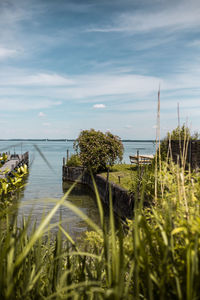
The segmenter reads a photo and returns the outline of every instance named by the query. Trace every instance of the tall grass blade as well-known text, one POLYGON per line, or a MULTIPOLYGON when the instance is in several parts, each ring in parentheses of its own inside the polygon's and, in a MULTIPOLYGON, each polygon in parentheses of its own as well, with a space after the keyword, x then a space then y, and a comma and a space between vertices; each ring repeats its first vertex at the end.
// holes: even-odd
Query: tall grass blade
POLYGON ((52 172, 55 173, 57 173, 55 171, 45 156, 36 144, 34 144, 34 146, 37 151, 41 157, 47 165, 52 172))
POLYGON ((17 267, 23 260, 31 249, 34 244, 43 233, 43 232, 45 228, 48 224, 53 216, 59 208, 65 201, 73 189, 75 187, 76 183, 74 183, 65 194, 57 203, 52 210, 48 213, 46 217, 40 224, 37 229, 32 236, 29 242, 26 246, 26 247, 18 257, 15 263, 15 267, 17 267))
POLYGON ((100 214, 100 222, 102 230, 104 230, 104 215, 103 208, 99 193, 97 187, 96 183, 94 179, 94 177, 91 170, 90 169, 90 173, 92 180, 95 192, 97 202, 99 214, 100 214))

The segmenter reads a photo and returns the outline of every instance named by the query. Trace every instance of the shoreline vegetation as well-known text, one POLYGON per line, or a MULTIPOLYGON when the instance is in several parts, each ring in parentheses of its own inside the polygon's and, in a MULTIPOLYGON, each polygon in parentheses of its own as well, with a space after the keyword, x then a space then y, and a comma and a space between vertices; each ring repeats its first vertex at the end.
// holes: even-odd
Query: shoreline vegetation
MULTIPOLYGON (((0 172, 0 214, 7 206, 12 206, 14 198, 15 198, 17 193, 24 187, 25 181, 28 174, 28 167, 27 165, 24 161, 19 163, 21 164, 16 166, 12 171, 10 170, 6 167, 4 171, 0 172)), ((8 154, 7 153, 4 153, 0 154, 0 171, 2 167, 7 166, 6 164, 7 160, 9 162, 8 154)))
MULTIPOLYGON (((110 196, 110 214, 108 228, 105 223, 103 209, 96 190, 96 195, 100 218, 100 226, 98 226, 74 205, 67 200, 73 186, 69 190, 59 201, 55 200, 55 205, 51 212, 43 219, 39 226, 34 228, 29 235, 27 231, 29 221, 24 219, 24 224, 22 228, 18 228, 16 220, 3 225, 3 219, 1 219, 0 244, 0 255, 1 259, 0 272, 0 295, 2 299, 90 299, 153 299, 199 299, 200 245, 199 229, 200 219, 199 215, 200 209, 199 203, 200 199, 200 176, 198 172, 194 174, 173 163, 162 162, 154 179, 153 184, 157 183, 157 198, 152 191, 150 194, 154 201, 150 207, 143 207, 142 203, 145 197, 145 193, 135 205, 133 220, 127 220, 126 231, 118 225, 116 230, 112 207, 112 200, 110 196), (62 226, 62 220, 53 226, 59 227, 56 237, 51 236, 49 222, 53 215, 61 206, 68 207, 84 220, 90 226, 92 231, 86 233, 84 238, 76 244, 62 226)), ((9 221, 9 214, 7 210, 7 218, 9 221)), ((150 192, 149 187, 146 192, 150 192)))
MULTIPOLYGON (((54 141, 57 142, 62 141, 66 142, 71 141, 69 142, 73 142, 77 139, 0 139, 0 141, 52 141, 50 142, 54 141)), ((147 139, 143 140, 135 139, 137 140, 129 139, 122 139, 122 142, 156 142, 155 140, 147 139)))
MULTIPOLYGON (((135 194, 134 218, 126 221, 125 229, 120 222, 116 227, 113 212, 113 205, 111 192, 109 200, 109 221, 105 222, 104 212, 95 181, 94 183, 97 204, 100 218, 100 225, 96 225, 93 221, 67 199, 76 183, 72 185, 64 196, 60 200, 55 199, 55 204, 51 211, 44 217, 38 227, 34 226, 32 230, 28 235, 29 218, 23 220, 23 226, 19 229, 16 218, 10 222, 11 215, 8 207, 4 213, 0 211, 0 299, 92 299, 128 300, 151 299, 173 299, 182 300, 199 299, 200 281, 199 282, 200 265, 200 172, 186 168, 185 155, 181 155, 181 159, 176 164, 164 146, 159 147, 151 166, 135 170, 128 166, 111 164, 110 176, 117 178, 125 173, 133 172, 134 178, 132 183, 135 194), (85 233, 81 241, 75 242, 65 230, 62 225, 62 218, 58 223, 49 225, 50 220, 61 207, 66 207, 75 213, 90 226, 91 231, 85 233), (50 232, 52 227, 58 227, 57 235, 53 237, 50 232), (142 205, 148 200, 149 206, 142 205), (163 157, 166 152, 167 156, 163 157)), ((95 155, 102 155, 101 147, 96 143, 95 155)), ((99 164, 94 170, 98 171, 106 165, 99 164)), ((81 162, 86 164, 88 156, 84 155, 81 162)), ((180 138, 182 132, 179 127, 176 132, 180 138)), ((111 140, 101 136, 106 143, 111 140)), ((85 145, 85 140, 81 140, 81 145, 85 145)), ((106 158, 109 148, 104 153, 106 158)), ((77 157, 73 157, 74 161, 78 162, 77 157)), ((192 137, 188 135, 186 140, 192 137)), ((84 146, 83 151, 88 150, 84 146)), ((96 135, 92 131, 92 136, 96 135)))

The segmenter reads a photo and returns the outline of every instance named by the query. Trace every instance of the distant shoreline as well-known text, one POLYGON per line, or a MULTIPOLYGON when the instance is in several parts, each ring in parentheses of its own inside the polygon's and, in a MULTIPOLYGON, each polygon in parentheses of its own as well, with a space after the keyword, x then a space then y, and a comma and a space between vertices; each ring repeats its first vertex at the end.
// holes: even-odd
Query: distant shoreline
MULTIPOLYGON (((45 142, 49 142, 47 141, 54 142, 73 142, 76 140, 74 139, 0 139, 0 141, 10 141, 19 142, 28 141, 32 141, 37 142, 35 141, 45 142)), ((157 142, 154 140, 139 140, 123 139, 122 142, 157 142)))

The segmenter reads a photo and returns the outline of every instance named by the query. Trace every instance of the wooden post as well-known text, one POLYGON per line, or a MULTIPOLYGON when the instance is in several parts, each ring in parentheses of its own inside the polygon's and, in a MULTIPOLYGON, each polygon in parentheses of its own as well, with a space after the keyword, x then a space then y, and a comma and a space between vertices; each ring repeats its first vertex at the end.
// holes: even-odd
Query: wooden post
POLYGON ((105 203, 107 203, 108 204, 106 200, 107 200, 107 196, 109 188, 108 189, 109 185, 108 187, 109 183, 109 168, 108 166, 107 173, 106 186, 104 198, 105 203))
MULTIPOLYGON (((193 141, 189 140, 188 147, 188 158, 190 167, 192 168, 193 163, 192 162, 192 151, 191 150, 192 146, 192 142, 193 141)), ((195 167, 196 169, 196 166, 195 167)))
POLYGON ((107 173, 107 183, 109 180, 109 170, 110 170, 108 166, 107 173))
POLYGON ((65 166, 65 157, 63 157, 63 166, 65 166))
POLYGON ((118 176, 119 183, 120 185, 120 176, 118 176))
POLYGON ((138 178, 140 178, 140 163, 139 158, 140 160, 139 154, 139 150, 137 150, 137 163, 138 167, 137 168, 138 178))
POLYGON ((138 169, 139 167, 139 150, 137 150, 137 159, 138 169))
POLYGON ((67 148, 67 163, 69 159, 69 150, 67 148))

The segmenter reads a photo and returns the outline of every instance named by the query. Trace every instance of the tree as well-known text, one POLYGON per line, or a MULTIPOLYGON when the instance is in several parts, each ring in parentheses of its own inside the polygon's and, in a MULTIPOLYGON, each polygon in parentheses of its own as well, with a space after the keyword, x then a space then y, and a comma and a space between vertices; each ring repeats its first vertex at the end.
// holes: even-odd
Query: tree
POLYGON ((93 129, 88 130, 83 130, 75 141, 74 144, 74 148, 77 154, 79 154, 82 165, 86 167, 91 169, 94 173, 101 171, 106 170, 107 166, 108 165, 112 166, 117 160, 121 161, 123 157, 124 148, 120 138, 118 136, 114 135, 109 132, 104 133, 100 131, 96 131, 93 129))

